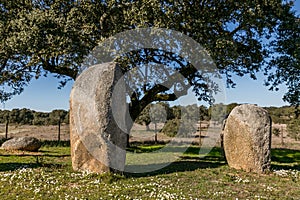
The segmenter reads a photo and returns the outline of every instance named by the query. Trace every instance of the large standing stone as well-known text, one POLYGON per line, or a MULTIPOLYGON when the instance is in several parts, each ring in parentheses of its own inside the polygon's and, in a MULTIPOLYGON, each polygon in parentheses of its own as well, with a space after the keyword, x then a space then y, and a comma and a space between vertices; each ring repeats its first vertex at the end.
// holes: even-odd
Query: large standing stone
POLYGON ((230 167, 237 169, 242 169, 249 172, 253 172, 262 173, 269 169, 271 160, 270 156, 271 144, 271 119, 267 111, 255 105, 246 104, 235 107, 231 112, 226 122, 224 133, 224 148, 226 156, 227 161, 230 167))
POLYGON ((91 67, 84 71, 75 81, 70 97, 70 126, 71 148, 72 165, 74 170, 86 170, 98 173, 112 171, 123 171, 125 166, 126 150, 125 152, 127 137, 125 127, 126 102, 124 81, 121 80, 122 74, 121 70, 115 63, 106 63, 91 67))
POLYGON ((13 138, 3 143, 1 147, 6 150, 15 150, 32 151, 39 151, 37 150, 41 147, 41 143, 37 138, 31 137, 15 137, 17 138, 13 138))

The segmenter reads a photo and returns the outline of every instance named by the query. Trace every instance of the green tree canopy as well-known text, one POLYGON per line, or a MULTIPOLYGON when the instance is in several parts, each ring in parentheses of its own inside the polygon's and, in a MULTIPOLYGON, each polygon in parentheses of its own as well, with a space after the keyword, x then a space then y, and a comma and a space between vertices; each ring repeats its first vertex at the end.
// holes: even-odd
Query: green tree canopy
MULTIPOLYGON (((178 31, 190 37, 203 46, 214 61, 220 73, 226 77, 228 86, 235 86, 232 75, 249 75, 254 79, 256 73, 266 66, 272 69, 274 62, 281 64, 274 66, 280 71, 293 64, 297 73, 299 64, 297 51, 299 42, 299 24, 291 10, 290 1, 274 0, 270 1, 248 0, 239 1, 231 0, 226 1, 214 0, 209 1, 197 0, 183 0, 165 1, 157 0, 121 1, 105 0, 101 1, 87 0, 39 0, 16 0, 12 1, 0 1, 0 80, 1 90, 0 97, 1 101, 6 101, 13 95, 20 94, 31 79, 52 73, 61 80, 61 87, 65 84, 67 80, 76 78, 79 73, 82 62, 87 54, 103 40, 120 32, 137 28, 153 27, 170 29, 178 31), (266 64, 265 60, 277 54, 282 55, 288 55, 293 58, 280 62, 281 57, 277 56, 274 61, 266 64), (279 35, 274 42, 266 42, 275 34, 279 35)), ((186 60, 171 53, 155 49, 144 49, 139 51, 128 53, 118 60, 124 72, 134 68, 141 64, 150 63, 162 64, 169 67, 152 71, 156 79, 168 77, 171 69, 182 74, 186 80, 181 82, 180 93, 175 94, 167 88, 159 84, 146 82, 133 92, 131 96, 130 112, 134 121, 139 113, 150 103, 154 101, 167 101, 174 100, 188 91, 185 82, 193 86, 194 90, 200 99, 209 101, 211 97, 207 83, 202 78, 200 73, 186 60)), ((285 99, 290 102, 299 100, 298 72, 293 79, 285 78, 274 78, 270 75, 269 83, 276 87, 277 83, 286 82, 291 86, 289 93, 285 99)), ((148 80, 145 69, 143 73, 144 80, 148 80)), ((283 73, 276 73, 282 77, 283 73)), ((174 86, 178 85, 175 81, 174 86)))
MULTIPOLYGON (((299 16, 296 18, 294 13, 290 13, 285 15, 285 19, 279 26, 276 38, 270 45, 275 47, 275 52, 279 54, 279 56, 276 56, 271 59, 267 68, 266 69, 268 76, 266 84, 269 85, 271 90, 278 90, 278 86, 284 83, 286 84, 288 90, 284 96, 283 99, 293 105, 297 108, 300 104, 300 20, 299 16)), ((295 109, 298 116, 299 114, 299 110, 295 109)))
POLYGON ((149 125, 151 122, 154 123, 163 122, 170 119, 174 118, 172 110, 167 103, 163 102, 159 102, 155 104, 148 104, 142 111, 139 115, 135 122, 136 122, 141 125, 146 125, 146 130, 149 130, 149 125))
POLYGON ((57 125, 58 123, 62 123, 64 121, 68 114, 68 111, 62 110, 53 110, 49 115, 49 124, 53 125, 57 125))
POLYGON ((145 125, 146 126, 146 130, 148 131, 150 130, 149 127, 150 122, 151 124, 150 114, 150 110, 151 104, 148 104, 142 111, 139 115, 135 122, 141 125, 145 125))

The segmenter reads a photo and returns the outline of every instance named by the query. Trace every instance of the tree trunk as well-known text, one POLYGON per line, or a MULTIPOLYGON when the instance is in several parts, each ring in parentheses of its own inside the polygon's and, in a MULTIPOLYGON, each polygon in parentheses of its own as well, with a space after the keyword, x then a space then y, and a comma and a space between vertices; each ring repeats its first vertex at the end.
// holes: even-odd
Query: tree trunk
POLYGON ((149 124, 146 124, 146 131, 150 131, 150 129, 149 124))
POLYGON ((283 128, 282 126, 280 131, 281 139, 281 145, 283 146, 284 145, 283 132, 283 128))
POLYGON ((133 125, 134 124, 126 124, 128 125, 127 130, 128 131, 127 134, 127 145, 126 145, 128 149, 130 146, 130 131, 133 125))
POLYGON ((202 134, 201 129, 201 121, 200 119, 199 126, 199 147, 201 147, 202 143, 202 137, 201 139, 202 134))
POLYGON ((130 146, 130 132, 133 126, 133 122, 135 121, 131 121, 130 115, 129 117, 127 116, 126 119, 127 120, 126 123, 127 128, 126 126, 127 132, 127 143, 126 147, 129 148, 130 146))

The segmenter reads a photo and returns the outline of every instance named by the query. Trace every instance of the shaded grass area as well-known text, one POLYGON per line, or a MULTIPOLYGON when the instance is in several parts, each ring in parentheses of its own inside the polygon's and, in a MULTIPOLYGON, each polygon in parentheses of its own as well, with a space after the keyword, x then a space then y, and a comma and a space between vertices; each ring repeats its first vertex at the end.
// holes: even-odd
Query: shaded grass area
MULTIPOLYGON (((225 165, 226 163, 225 157, 223 156, 221 148, 215 147, 204 157, 199 156, 199 147, 195 146, 187 147, 166 147, 163 145, 154 145, 150 146, 136 146, 129 149, 130 152, 139 153, 177 152, 185 152, 179 156, 179 159, 174 162, 170 163, 171 164, 166 163, 164 168, 148 173, 136 174, 132 173, 128 173, 129 176, 146 176, 160 174, 171 173, 181 171, 189 171, 204 168, 216 168, 225 165)), ((278 170, 282 169, 287 170, 296 170, 300 171, 300 150, 282 149, 272 149, 271 153, 272 159, 271 170, 278 170)), ((139 166, 134 167, 143 167, 143 165, 139 166)), ((153 166, 152 168, 158 168, 153 166)))
POLYGON ((71 167, 70 148, 66 146, 49 143, 42 146, 41 151, 43 155, 37 163, 34 155, 23 156, 10 152, 0 150, 0 196, 5 199, 54 199, 132 199, 136 198, 143 199, 254 199, 300 199, 300 175, 299 171, 300 157, 300 151, 284 149, 272 149, 272 171, 266 175, 261 175, 230 169, 226 164, 220 148, 214 147, 206 157, 199 157, 199 147, 195 146, 188 147, 182 146, 175 146, 167 147, 161 144, 157 145, 136 145, 128 149, 128 164, 143 168, 149 165, 158 166, 166 164, 164 168, 145 173, 103 174, 93 174, 86 172, 74 172, 71 167), (162 156, 170 157, 174 154, 175 162, 168 163, 161 159, 150 160, 151 156, 162 156), (139 154, 145 159, 138 163, 139 154), (150 163, 146 163, 148 158, 150 163))
POLYGON ((70 142, 69 140, 61 141, 47 140, 43 140, 45 141, 40 141, 42 142, 42 146, 55 147, 55 146, 64 147, 70 147, 70 142))
POLYGON ((291 163, 300 162, 300 151, 298 150, 284 149, 281 148, 277 149, 272 149, 272 161, 273 161, 281 163, 291 163))
POLYGON ((292 169, 300 171, 300 150, 285 149, 279 148, 277 149, 272 149, 272 158, 271 156, 272 164, 272 168, 275 169, 292 169))
MULTIPOLYGON (((126 150, 134 155, 147 155, 149 153, 155 154, 162 153, 177 153, 177 159, 173 162, 169 164, 164 168, 157 171, 145 174, 143 175, 159 174, 170 173, 178 171, 189 171, 201 168, 216 168, 226 164, 226 162, 221 150, 219 147, 215 147, 204 157, 199 156, 199 147, 195 146, 186 147, 184 146, 173 146, 167 147, 161 144, 156 145, 146 145, 132 146, 126 150)), ((64 141, 58 145, 55 141, 45 141, 38 154, 34 153, 32 154, 28 152, 20 152, 18 153, 4 150, 0 150, 0 171, 12 170, 17 169, 21 166, 25 165, 34 168, 44 166, 49 162, 53 164, 58 163, 71 165, 70 160, 70 152, 69 141, 64 141)), ((272 169, 291 169, 300 170, 300 151, 296 150, 277 148, 279 149, 272 149, 272 169)), ((154 165, 164 161, 161 160, 155 163, 151 163, 154 165)), ((135 159, 135 157, 130 157, 126 160, 135 159)))
MULTIPOLYGON (((63 140, 59 141, 53 140, 42 140, 41 142, 42 146, 55 147, 55 146, 64 147, 70 147, 70 141, 68 140, 63 140)), ((6 138, 1 138, 0 141, 0 146, 6 141, 12 138, 4 139, 6 138)))
POLYGON ((70 147, 54 147, 44 146, 37 152, 14 151, 0 150, 0 171, 11 171, 16 170, 22 168, 34 168, 47 167, 45 168, 52 167, 58 168, 67 167, 71 167, 70 154, 70 147))
POLYGON ((139 145, 137 146, 132 146, 128 149, 127 160, 127 166, 125 175, 128 177, 144 177, 157 175, 162 174, 171 174, 177 172, 184 172, 193 171, 199 169, 212 168, 216 168, 221 166, 225 164, 225 161, 220 152, 221 152, 219 148, 213 148, 207 156, 203 157, 199 157, 199 147, 195 146, 176 146, 154 145, 139 145))

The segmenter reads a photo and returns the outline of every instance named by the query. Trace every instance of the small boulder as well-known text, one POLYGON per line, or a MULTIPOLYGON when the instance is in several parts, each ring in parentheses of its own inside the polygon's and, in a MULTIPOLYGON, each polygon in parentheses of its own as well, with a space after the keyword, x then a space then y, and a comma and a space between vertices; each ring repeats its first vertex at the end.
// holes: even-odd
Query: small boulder
POLYGON ((39 151, 37 150, 41 147, 41 143, 37 138, 31 137, 19 137, 17 138, 13 138, 3 143, 1 147, 6 150, 15 150, 32 151, 39 151))
POLYGON ((267 111, 260 107, 253 105, 249 104, 245 104, 234 108, 227 119, 224 130, 224 148, 227 161, 229 166, 236 169, 242 169, 249 172, 263 173, 269 170, 271 161, 271 119, 267 111))

